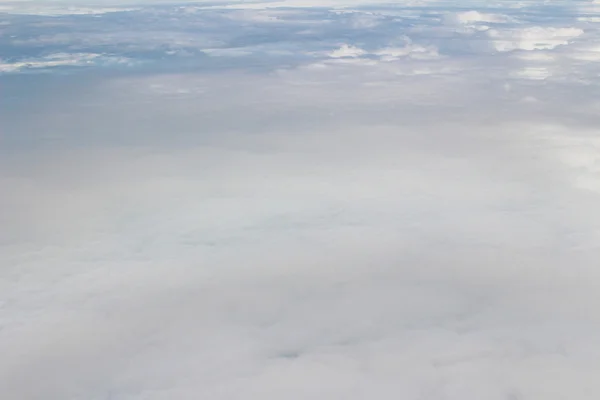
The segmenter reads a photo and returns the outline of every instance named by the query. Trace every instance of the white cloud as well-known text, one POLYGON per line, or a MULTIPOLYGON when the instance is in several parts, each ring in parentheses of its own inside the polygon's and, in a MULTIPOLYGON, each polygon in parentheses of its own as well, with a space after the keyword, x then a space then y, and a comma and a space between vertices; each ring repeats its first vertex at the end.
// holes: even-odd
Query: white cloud
POLYGON ((600 44, 592 42, 591 43, 585 42, 578 45, 576 49, 566 54, 569 57, 577 60, 588 61, 596 61, 600 60, 600 44))
POLYGON ((110 53, 80 49, 105 48, 121 36, 118 30, 101 41, 68 17, 69 34, 60 40, 12 43, 27 52, 42 45, 48 51, 25 61, 5 60, 3 65, 78 65, 146 50, 159 52, 154 39, 206 37, 215 43, 209 61, 236 54, 234 68, 166 64, 158 73, 149 68, 120 71, 95 69, 80 74, 2 75, 0 169, 0 399, 59 400, 70 398, 129 400, 199 399, 357 399, 384 398, 460 400, 499 399, 598 399, 600 350, 596 332, 600 317, 590 309, 599 301, 597 255, 600 232, 600 163, 597 133, 597 29, 575 16, 544 28, 537 25, 548 10, 527 5, 531 21, 511 19, 518 10, 470 5, 467 24, 496 24, 489 15, 507 15, 511 22, 466 36, 440 23, 438 16, 449 10, 431 3, 407 23, 387 8, 367 12, 378 24, 353 24, 361 19, 320 10, 218 11, 232 26, 211 28, 205 14, 165 11, 148 30, 126 38, 110 53), (276 50, 294 55, 283 60, 268 57, 276 50), (297 34, 308 21, 314 34, 297 34), (505 51, 489 52, 490 41, 505 51))
MULTIPOLYGON (((128 0, 124 1, 106 0, 89 1, 85 0, 73 0, 69 1, 61 0, 1 0, 0 5, 0 11, 12 14, 47 15, 55 15, 101 14, 138 9, 145 6, 174 4, 175 5, 183 5, 190 4, 194 7, 200 7, 204 9, 228 9, 251 10, 263 10, 280 8, 284 7, 293 8, 325 7, 330 8, 349 8, 359 6, 382 4, 380 0, 296 0, 260 1, 204 0, 128 0)), ((420 6, 428 3, 428 1, 418 0, 404 0, 395 4, 406 6, 420 6)))
POLYGON ((596 22, 600 22, 600 17, 577 17, 578 21, 590 22, 594 23, 596 22))
POLYGON ((521 52, 515 53, 514 57, 516 57, 527 62, 555 62, 557 57, 551 53, 543 50, 538 50, 534 51, 521 52))
POLYGON ((552 76, 552 73, 548 67, 543 67, 526 67, 520 70, 515 71, 514 76, 537 80, 542 80, 552 76))
POLYGON ((358 399, 370 394, 417 397, 430 392, 441 398, 521 395, 555 398, 584 386, 596 394, 592 352, 598 351, 592 326, 597 319, 584 310, 597 299, 594 242, 599 220, 585 211, 598 200, 596 194, 586 194, 596 173, 587 134, 555 125, 540 129, 525 114, 504 122, 501 114, 479 123, 477 115, 496 106, 497 98, 480 105, 466 95, 475 88, 465 80, 448 84, 464 94, 443 93, 441 83, 406 80, 384 86, 338 85, 317 79, 312 86, 294 86, 302 71, 280 78, 177 76, 104 81, 92 92, 86 88, 46 110, 37 121, 48 132, 64 128, 57 114, 69 112, 61 151, 26 151, 3 161, 3 220, 13 233, 3 237, 4 293, 0 392, 11 398, 112 397, 117 398, 266 398, 288 394, 291 398, 343 396, 358 399), (107 150, 90 145, 69 149, 70 136, 93 142, 112 131, 120 132, 107 150), (235 114, 246 132, 224 131, 221 117, 235 114), (312 118, 330 110, 336 114, 330 122, 310 127, 312 118), (437 91, 433 104, 424 104, 428 86, 437 91), (547 388, 547 375, 569 378, 547 388), (162 143, 163 123, 171 129, 166 148, 162 143), (116 144, 125 139, 140 144, 128 150, 116 144), (251 131, 283 117, 283 125, 251 131), (466 107, 458 116, 452 106, 466 107), (187 88, 187 97, 173 97, 187 88), (574 145, 564 146, 565 134, 574 145), (228 91, 245 96, 236 100, 228 91))
POLYGON ((77 6, 70 4, 61 4, 57 2, 53 2, 25 1, 20 2, 16 1, 9 1, 7 2, 0 2, 0 12, 17 15, 23 14, 28 15, 61 16, 59 15, 97 15, 116 12, 123 12, 137 10, 140 8, 124 7, 93 7, 77 6))
POLYGON ((346 59, 338 61, 349 62, 357 64, 375 65, 372 58, 377 57, 382 61, 386 62, 395 61, 404 58, 409 58, 415 60, 435 60, 441 57, 436 46, 424 46, 412 43, 409 38, 405 38, 405 45, 401 47, 385 47, 370 52, 358 47, 344 44, 339 48, 329 53, 329 57, 336 59, 346 59), (370 59, 355 60, 361 57, 371 57, 370 59), (347 59, 354 59, 352 61, 347 59))
POLYGON ((367 52, 357 47, 345 44, 343 44, 339 49, 332 51, 329 55, 333 58, 358 57, 363 55, 367 52))
POLYGON ((437 48, 433 46, 427 46, 415 45, 410 43, 403 47, 391 47, 378 50, 374 53, 386 61, 392 61, 407 56, 415 59, 426 60, 441 58, 437 48))
POLYGON ((584 33, 582 29, 572 27, 566 28, 543 27, 536 26, 519 29, 503 30, 491 29, 486 32, 492 41, 496 50, 502 52, 516 50, 536 50, 553 49, 559 46, 568 45, 571 41, 584 33))
POLYGON ((124 57, 113 57, 100 54, 86 53, 55 53, 44 57, 40 60, 31 60, 14 62, 0 62, 0 72, 13 72, 30 69, 36 69, 56 67, 66 67, 64 66, 76 67, 93 65, 99 62, 111 64, 130 64, 132 61, 124 57))
POLYGON ((445 21, 448 23, 470 24, 481 23, 504 23, 512 21, 508 16, 499 14, 482 13, 474 10, 470 11, 460 12, 449 14, 445 16, 445 21))

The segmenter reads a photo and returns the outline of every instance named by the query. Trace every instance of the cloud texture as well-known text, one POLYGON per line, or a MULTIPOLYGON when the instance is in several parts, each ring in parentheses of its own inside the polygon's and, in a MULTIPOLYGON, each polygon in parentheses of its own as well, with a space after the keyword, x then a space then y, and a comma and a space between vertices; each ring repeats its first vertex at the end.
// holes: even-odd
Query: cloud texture
POLYGON ((520 400, 597 399, 600 392, 599 292, 600 170, 596 69, 599 32, 591 21, 596 9, 592 3, 470 5, 467 10, 426 2, 412 5, 297 9, 212 6, 161 6, 104 14, 97 26, 87 25, 89 16, 28 16, 13 13, 0 16, 3 45, 13 53, 2 63, 0 115, 0 399, 104 399, 297 399, 520 400), (144 34, 125 34, 130 23, 148 26, 144 34), (113 43, 98 33, 119 26, 113 43), (127 63, 96 62, 128 59, 127 63))

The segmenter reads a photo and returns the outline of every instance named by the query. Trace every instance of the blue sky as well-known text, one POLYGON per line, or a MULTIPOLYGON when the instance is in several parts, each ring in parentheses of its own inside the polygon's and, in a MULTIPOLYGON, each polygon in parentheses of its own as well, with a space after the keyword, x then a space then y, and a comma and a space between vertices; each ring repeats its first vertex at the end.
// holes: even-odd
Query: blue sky
POLYGON ((32 400, 294 399, 521 400, 597 399, 600 394, 597 300, 600 185, 598 74, 600 5, 582 1, 549 2, 405 1, 389 5, 370 2, 292 0, 267 3, 174 3, 0 2, 0 355, 0 398, 32 400))

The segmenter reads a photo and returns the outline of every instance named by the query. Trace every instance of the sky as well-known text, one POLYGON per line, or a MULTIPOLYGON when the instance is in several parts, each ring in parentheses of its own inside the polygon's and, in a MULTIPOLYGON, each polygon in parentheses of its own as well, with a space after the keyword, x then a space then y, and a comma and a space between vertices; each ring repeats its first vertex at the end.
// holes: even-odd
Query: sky
POLYGON ((277 399, 534 400, 596 400, 600 395, 600 316, 596 306, 600 301, 600 150, 599 121, 600 4, 587 1, 402 1, 398 2, 285 0, 267 2, 32 1, 0 1, 0 398, 24 400, 273 400, 277 399))

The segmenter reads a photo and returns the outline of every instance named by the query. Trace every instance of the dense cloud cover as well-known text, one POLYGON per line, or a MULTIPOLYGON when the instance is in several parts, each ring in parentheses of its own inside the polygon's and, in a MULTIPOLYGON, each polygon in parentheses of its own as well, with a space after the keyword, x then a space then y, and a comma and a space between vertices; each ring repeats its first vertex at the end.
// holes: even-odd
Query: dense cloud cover
POLYGON ((600 395, 600 268, 600 148, 597 70, 600 59, 600 5, 590 2, 449 2, 415 1, 384 5, 368 2, 284 0, 275 3, 99 4, 0 1, 0 399, 31 400, 303 399, 510 400, 597 400, 600 395))

